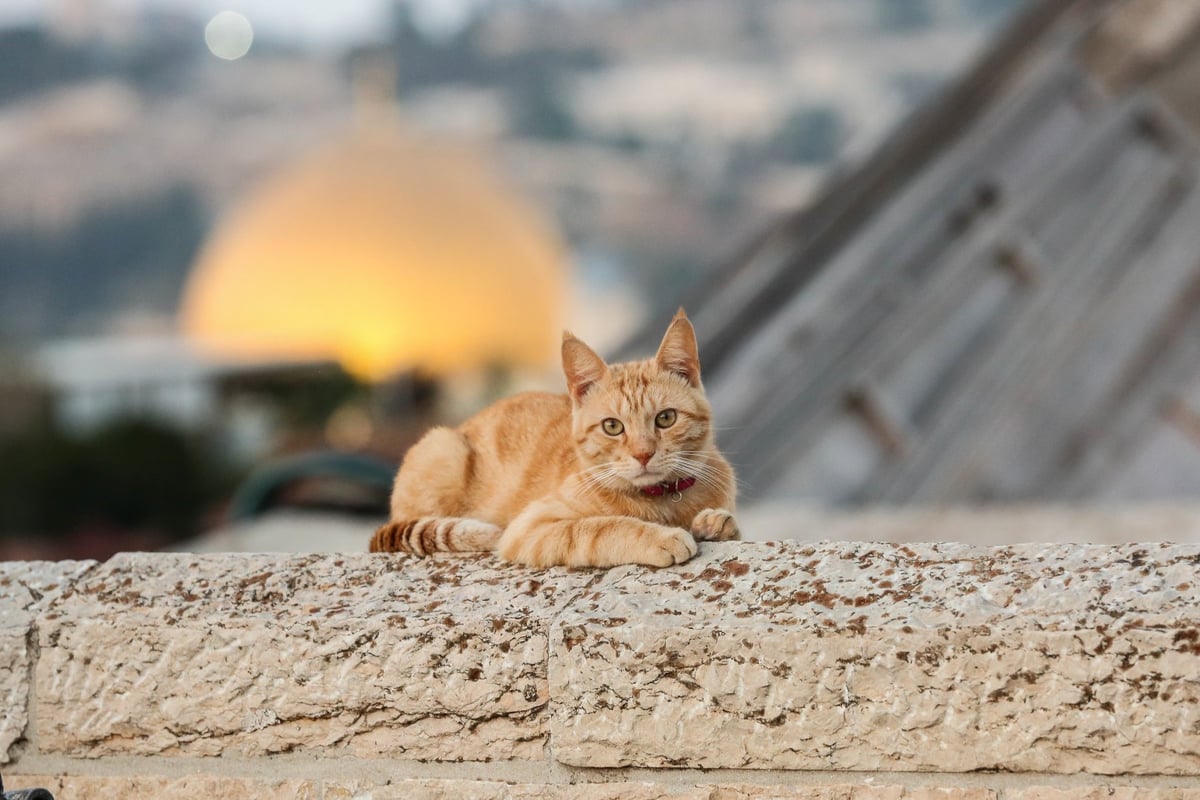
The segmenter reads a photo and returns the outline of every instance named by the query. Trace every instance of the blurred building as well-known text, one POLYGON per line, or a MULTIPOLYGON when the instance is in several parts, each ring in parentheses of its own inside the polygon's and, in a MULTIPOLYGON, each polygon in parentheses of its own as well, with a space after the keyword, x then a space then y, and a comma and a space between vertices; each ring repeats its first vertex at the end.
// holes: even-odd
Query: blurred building
POLYGON ((566 282, 562 251, 551 229, 489 172, 484 161, 468 151, 415 138, 389 122, 375 121, 302 157, 261 183, 223 220, 204 247, 190 277, 182 305, 183 326, 190 336, 224 352, 336 358, 363 379, 381 381, 414 370, 434 375, 491 366, 544 368, 554 362, 566 282))
POLYGON ((297 157, 250 189, 220 222, 202 248, 189 277, 181 305, 181 324, 187 338, 217 358, 283 361, 326 359, 338 362, 369 390, 349 398, 324 421, 324 444, 348 450, 371 450, 397 459, 421 431, 431 423, 459 419, 515 387, 543 386, 557 378, 557 347, 563 322, 568 280, 564 251, 551 227, 495 175, 479 149, 432 141, 400 125, 385 91, 382 98, 363 101, 356 128, 297 157))
POLYGON ((336 364, 327 360, 273 357, 268 359, 214 354, 174 335, 61 340, 41 346, 30 354, 31 385, 43 387, 52 420, 58 429, 71 434, 86 434, 128 418, 151 418, 183 431, 219 434, 233 457, 256 458, 275 447, 280 403, 267 398, 342 375, 336 364))
MULTIPOLYGON (((1047 0, 1031 6, 962 80, 808 208, 781 222, 693 291, 686 305, 700 335, 706 385, 724 431, 721 435, 751 499, 800 498, 837 505, 1025 501, 1132 501, 1200 497, 1200 177, 1197 145, 1200 111, 1200 3, 1153 0, 1047 0)), ((655 320, 627 349, 632 353, 653 348, 665 320, 655 320)))

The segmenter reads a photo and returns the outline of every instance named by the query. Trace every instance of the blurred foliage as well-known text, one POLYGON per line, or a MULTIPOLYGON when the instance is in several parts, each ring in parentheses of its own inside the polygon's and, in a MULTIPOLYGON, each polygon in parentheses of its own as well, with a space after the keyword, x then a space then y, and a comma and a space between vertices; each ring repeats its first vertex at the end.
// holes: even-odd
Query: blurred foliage
POLYGON ((548 79, 541 79, 522 86, 515 99, 514 129, 519 135, 531 138, 565 142, 579 136, 579 129, 562 92, 557 83, 548 79))
POLYGON ((70 435, 51 427, 43 427, 0 440, 0 536, 30 535, 62 536, 87 527, 149 532, 166 541, 198 533, 203 516, 228 496, 238 477, 235 471, 197 437, 189 436, 168 425, 150 419, 126 419, 87 434, 70 435))
POLYGON ((336 363, 298 366, 287 366, 223 378, 223 393, 228 396, 251 401, 271 408, 278 423, 283 429, 297 431, 321 431, 333 412, 349 402, 370 400, 372 390, 371 386, 355 378, 336 363))
POLYGON ((768 156, 778 160, 808 164, 821 164, 834 161, 847 134, 846 126, 837 109, 830 107, 800 108, 790 114, 766 146, 768 156))
POLYGON ((314 370, 294 381, 278 385, 272 399, 286 427, 314 429, 323 428, 334 411, 349 402, 370 400, 371 387, 355 378, 338 366, 322 370, 314 370))

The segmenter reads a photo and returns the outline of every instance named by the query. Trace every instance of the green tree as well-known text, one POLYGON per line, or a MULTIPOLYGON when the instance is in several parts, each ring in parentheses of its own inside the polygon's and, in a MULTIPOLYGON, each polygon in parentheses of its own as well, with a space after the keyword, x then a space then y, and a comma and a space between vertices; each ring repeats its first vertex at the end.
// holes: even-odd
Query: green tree
POLYGON ((236 473, 198 438, 182 433, 166 423, 148 419, 126 419, 86 435, 73 436, 49 426, 0 442, 0 536, 33 535, 63 536, 88 525, 153 535, 163 542, 199 532, 204 514, 229 495, 236 473))

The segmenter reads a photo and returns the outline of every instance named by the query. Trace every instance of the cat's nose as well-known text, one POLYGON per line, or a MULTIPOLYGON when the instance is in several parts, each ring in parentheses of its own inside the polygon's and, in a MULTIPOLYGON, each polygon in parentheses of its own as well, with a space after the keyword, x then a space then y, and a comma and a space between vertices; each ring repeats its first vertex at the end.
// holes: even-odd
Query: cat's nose
POLYGON ((633 456, 636 460, 644 466, 648 464, 649 460, 655 455, 655 451, 653 451, 638 453, 634 453, 633 456))

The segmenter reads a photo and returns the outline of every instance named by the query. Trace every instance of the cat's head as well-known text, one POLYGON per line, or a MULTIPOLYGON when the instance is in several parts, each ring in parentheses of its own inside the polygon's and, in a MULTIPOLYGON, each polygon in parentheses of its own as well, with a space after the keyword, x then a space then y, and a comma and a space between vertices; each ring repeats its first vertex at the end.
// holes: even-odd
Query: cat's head
POLYGON ((621 490, 646 487, 686 477, 701 477, 705 466, 700 454, 712 447, 711 410, 702 388, 695 331, 681 308, 668 328, 654 359, 609 365, 584 343, 567 332, 564 336, 561 355, 573 409, 573 433, 576 445, 594 480, 607 488, 621 490))

